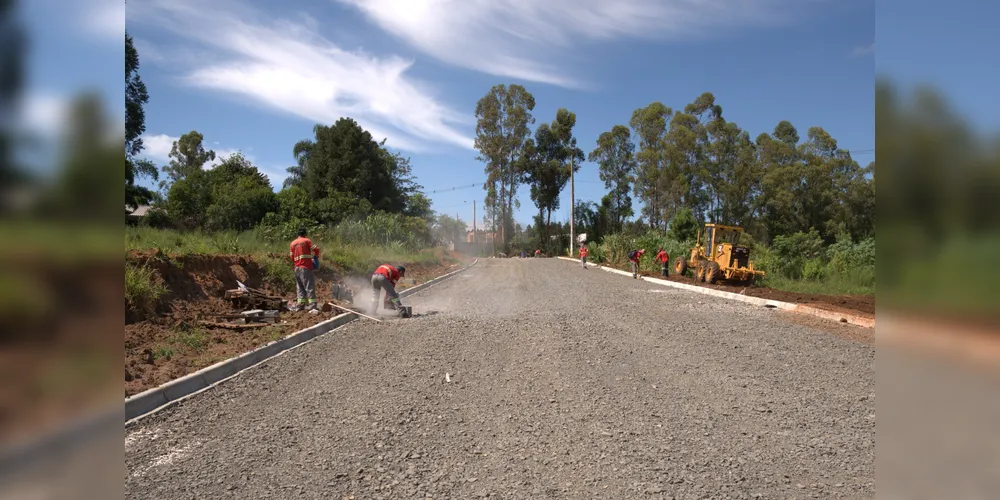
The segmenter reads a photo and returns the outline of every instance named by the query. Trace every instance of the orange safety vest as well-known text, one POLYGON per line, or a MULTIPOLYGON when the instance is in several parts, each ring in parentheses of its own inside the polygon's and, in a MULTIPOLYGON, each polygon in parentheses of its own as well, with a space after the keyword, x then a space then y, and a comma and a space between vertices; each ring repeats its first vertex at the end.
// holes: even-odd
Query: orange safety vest
POLYGON ((377 268, 374 274, 377 274, 385 277, 391 281, 394 287, 398 281, 401 277, 398 269, 390 265, 386 264, 381 266, 377 268))
POLYGON ((298 237, 290 243, 290 257, 293 262, 295 267, 299 267, 307 269, 314 269, 313 264, 313 258, 320 256, 319 251, 319 247, 314 245, 312 241, 305 237, 298 237))

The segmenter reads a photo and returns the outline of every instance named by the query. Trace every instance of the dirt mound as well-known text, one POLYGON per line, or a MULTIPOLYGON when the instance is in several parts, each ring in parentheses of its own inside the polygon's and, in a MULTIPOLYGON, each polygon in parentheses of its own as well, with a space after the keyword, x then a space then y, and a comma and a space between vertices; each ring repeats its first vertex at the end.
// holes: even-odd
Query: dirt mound
POLYGON ((162 280, 168 289, 168 294, 163 298, 163 302, 199 300, 205 300, 212 297, 220 297, 226 290, 238 287, 237 281, 254 288, 262 288, 264 273, 259 263, 247 256, 200 255, 167 257, 157 252, 131 255, 129 259, 132 263, 151 267, 162 280))

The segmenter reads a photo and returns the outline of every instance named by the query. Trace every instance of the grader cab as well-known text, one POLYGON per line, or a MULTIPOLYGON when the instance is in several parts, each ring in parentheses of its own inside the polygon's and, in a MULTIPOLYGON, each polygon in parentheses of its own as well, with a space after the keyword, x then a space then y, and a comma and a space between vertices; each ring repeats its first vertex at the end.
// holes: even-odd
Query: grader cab
POLYGON ((750 256, 750 248, 739 244, 740 237, 744 232, 743 228, 710 223, 705 225, 704 231, 698 235, 696 246, 692 248, 690 258, 681 255, 675 261, 675 273, 683 275, 688 268, 693 270, 696 281, 706 282, 713 284, 718 281, 747 282, 751 283, 759 276, 763 276, 764 272, 754 269, 750 256))

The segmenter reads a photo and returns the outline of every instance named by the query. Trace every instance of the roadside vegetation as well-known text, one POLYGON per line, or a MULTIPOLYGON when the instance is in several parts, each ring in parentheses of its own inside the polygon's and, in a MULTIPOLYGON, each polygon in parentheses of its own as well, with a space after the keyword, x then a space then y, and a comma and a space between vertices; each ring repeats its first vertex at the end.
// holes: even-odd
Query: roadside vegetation
MULTIPOLYGON (((853 154, 873 154, 873 150, 847 151, 823 127, 811 126, 803 138, 789 121, 780 121, 771 133, 752 134, 725 117, 713 94, 707 91, 679 109, 657 101, 622 115, 623 121, 599 135, 586 155, 573 136, 576 114, 561 108, 551 123, 540 123, 532 133, 534 98, 522 85, 497 85, 481 98, 476 108, 477 130, 476 143, 488 177, 485 209, 490 221, 495 217, 500 246, 512 254, 539 249, 552 256, 569 254, 569 222, 552 222, 551 213, 560 208, 560 196, 585 158, 596 165, 607 192, 599 201, 578 201, 575 207, 575 233, 587 235, 593 261, 625 266, 627 251, 641 247, 652 253, 662 245, 673 258, 689 254, 697 233, 706 222, 744 227, 756 267, 768 273, 758 284, 790 291, 833 294, 875 294, 875 206, 874 161, 862 167, 853 154), (512 218, 518 186, 525 184, 538 211, 532 224, 522 228, 512 218)), ((658 272, 651 260, 643 263, 643 272, 658 272)))

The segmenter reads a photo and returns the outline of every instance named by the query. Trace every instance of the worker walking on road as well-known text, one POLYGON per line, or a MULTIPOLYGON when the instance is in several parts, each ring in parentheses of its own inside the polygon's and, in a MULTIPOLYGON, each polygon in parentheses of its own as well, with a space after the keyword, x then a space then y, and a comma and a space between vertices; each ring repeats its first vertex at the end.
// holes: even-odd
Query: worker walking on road
POLYGON ((655 260, 661 264, 661 276, 665 278, 668 277, 669 258, 669 254, 661 247, 660 247, 656 256, 655 255, 655 260))
POLYGON ((320 249, 306 235, 308 231, 303 227, 298 230, 298 237, 290 243, 290 257, 293 263, 296 286, 297 302, 295 306, 290 309, 294 311, 298 311, 304 308, 314 309, 318 308, 315 290, 315 277, 314 272, 319 259, 320 249))
POLYGON ((386 302, 392 305, 396 310, 398 315, 402 316, 406 313, 403 308, 398 294, 394 288, 400 278, 404 277, 406 270, 404 266, 392 266, 387 263, 378 267, 373 274, 371 278, 371 282, 373 289, 373 294, 371 306, 371 311, 373 315, 377 313, 380 290, 384 289, 386 293, 386 302))
POLYGON ((628 257, 629 261, 631 262, 631 266, 633 275, 633 279, 638 279, 639 273, 639 264, 641 257, 646 253, 645 249, 639 249, 637 250, 633 250, 629 252, 628 257))
POLYGON ((586 245, 581 245, 579 252, 579 255, 583 268, 587 269, 586 261, 589 254, 589 250, 586 245))

